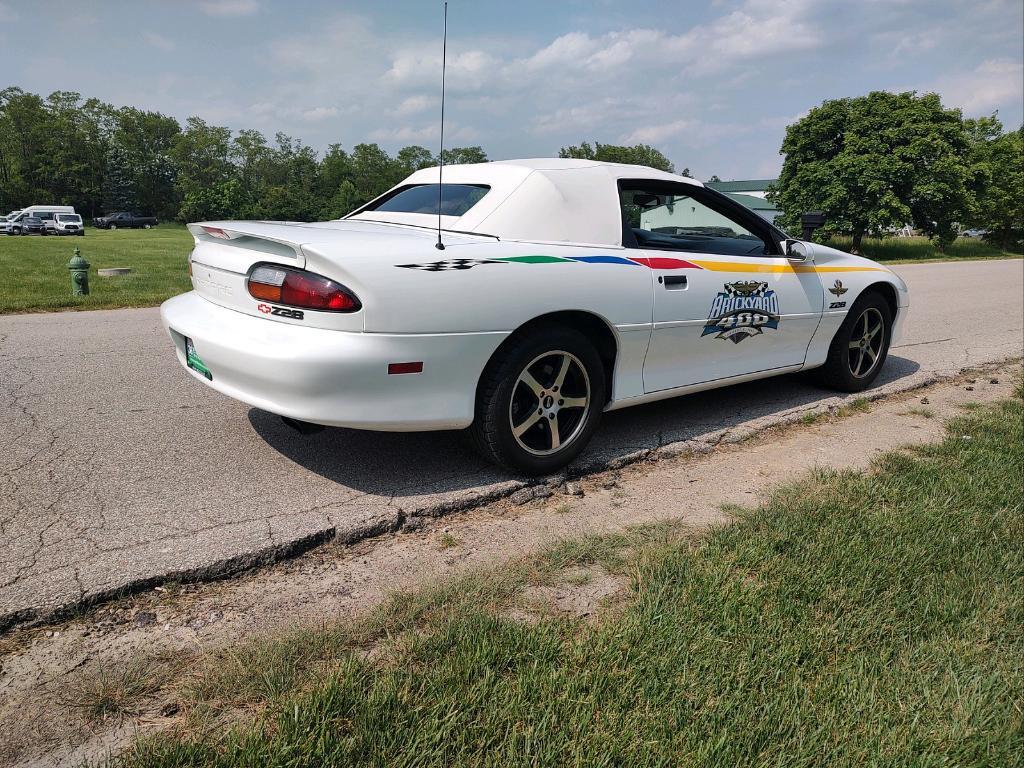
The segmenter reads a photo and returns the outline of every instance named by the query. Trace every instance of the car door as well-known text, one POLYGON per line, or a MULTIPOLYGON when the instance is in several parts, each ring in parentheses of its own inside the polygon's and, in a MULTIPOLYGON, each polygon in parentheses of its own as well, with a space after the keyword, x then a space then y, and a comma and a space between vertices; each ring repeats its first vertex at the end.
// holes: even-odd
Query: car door
POLYGON ((811 263, 793 263, 781 254, 781 235, 757 215, 717 193, 695 185, 642 181, 626 181, 619 183, 625 222, 624 243, 644 253, 639 258, 651 268, 654 287, 653 328, 643 371, 644 391, 649 393, 767 371, 802 365, 811 339, 821 319, 825 291, 811 263))

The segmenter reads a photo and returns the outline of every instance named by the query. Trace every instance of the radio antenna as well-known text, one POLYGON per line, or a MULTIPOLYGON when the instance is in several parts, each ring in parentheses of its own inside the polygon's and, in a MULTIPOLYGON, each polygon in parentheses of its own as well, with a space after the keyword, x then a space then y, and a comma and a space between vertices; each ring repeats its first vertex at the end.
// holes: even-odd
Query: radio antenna
POLYGON ((444 148, 444 120, 446 52, 447 18, 447 0, 444 5, 442 60, 441 107, 440 138, 438 192, 438 238, 435 247, 439 250, 444 250, 441 233, 442 229, 442 216, 443 186, 442 182, 444 162, 443 152, 444 148))

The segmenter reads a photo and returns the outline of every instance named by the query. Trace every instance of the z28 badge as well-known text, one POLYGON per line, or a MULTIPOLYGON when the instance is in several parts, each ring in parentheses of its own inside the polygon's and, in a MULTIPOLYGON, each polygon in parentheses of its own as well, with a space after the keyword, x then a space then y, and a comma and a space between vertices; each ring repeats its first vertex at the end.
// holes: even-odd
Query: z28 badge
POLYGON ((304 320, 304 311, 268 305, 264 303, 259 303, 256 309, 264 314, 270 314, 274 316, 284 317, 299 320, 304 320))
POLYGON ((724 290, 716 295, 705 326, 701 335, 717 334, 715 338, 725 338, 737 344, 748 337, 762 334, 764 328, 777 329, 780 319, 778 298, 775 291, 770 289, 767 282, 747 281, 724 284, 724 290))

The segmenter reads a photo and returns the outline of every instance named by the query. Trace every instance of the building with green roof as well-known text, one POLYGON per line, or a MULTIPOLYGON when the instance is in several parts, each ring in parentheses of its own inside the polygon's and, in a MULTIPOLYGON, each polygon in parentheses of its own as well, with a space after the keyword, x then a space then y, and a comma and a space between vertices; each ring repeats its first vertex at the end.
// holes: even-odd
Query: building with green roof
POLYGON ((706 182, 706 186, 722 193, 757 213, 768 221, 774 222, 783 212, 765 198, 769 187, 777 182, 777 179, 759 179, 757 180, 739 180, 706 182))

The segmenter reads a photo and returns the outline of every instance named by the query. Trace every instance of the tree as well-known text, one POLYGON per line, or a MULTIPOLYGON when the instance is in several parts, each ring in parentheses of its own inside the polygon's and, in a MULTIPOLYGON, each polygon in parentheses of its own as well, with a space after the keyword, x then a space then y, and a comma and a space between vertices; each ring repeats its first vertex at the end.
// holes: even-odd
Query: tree
POLYGON ((400 172, 388 154, 375 143, 371 144, 363 143, 355 146, 350 156, 351 164, 351 179, 360 205, 380 195, 396 183, 400 172))
POLYGON ((798 230, 800 214, 807 210, 823 210, 828 220, 822 234, 852 234, 854 252, 859 252, 863 235, 899 227, 911 222, 931 237, 940 249, 953 239, 957 222, 971 206, 967 137, 960 111, 943 108, 936 94, 872 92, 866 96, 826 101, 788 128, 780 152, 786 156, 778 184, 768 195, 784 211, 783 226, 798 230))
POLYGON ((399 151, 396 157, 396 162, 402 173, 407 176, 416 171, 436 164, 435 157, 431 151, 424 147, 415 145, 405 147, 399 151))
POLYGON ((470 147, 459 147, 443 150, 444 165, 450 165, 465 164, 482 163, 487 161, 487 155, 480 146, 474 146, 470 147))
POLYGON ((1019 247, 1024 239, 1024 128, 1003 134, 1001 122, 994 116, 965 121, 971 147, 971 156, 975 190, 973 206, 966 223, 986 231, 985 238, 1005 251, 1015 246, 1019 247))
MULTIPOLYGON (((559 158, 572 158, 629 164, 645 166, 672 173, 674 169, 672 162, 658 150, 646 144, 639 144, 631 146, 622 146, 596 143, 592 146, 588 141, 580 144, 561 148, 558 154, 559 158)), ((689 169, 684 169, 683 175, 689 175, 689 169)))
POLYGON ((122 211, 134 211, 139 207, 134 182, 134 170, 130 162, 128 153, 121 145, 114 144, 108 149, 105 166, 102 188, 102 195, 103 207, 107 212, 122 211))

